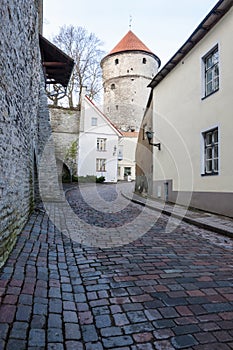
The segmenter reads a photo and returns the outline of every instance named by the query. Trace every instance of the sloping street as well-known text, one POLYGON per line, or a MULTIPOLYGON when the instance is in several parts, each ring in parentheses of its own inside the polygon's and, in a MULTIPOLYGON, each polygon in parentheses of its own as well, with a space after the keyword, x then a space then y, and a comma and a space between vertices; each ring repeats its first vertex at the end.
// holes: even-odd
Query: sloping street
POLYGON ((39 208, 33 213, 18 239, 17 243, 0 274, 0 349, 5 350, 45 349, 90 350, 112 349, 119 350, 170 350, 174 349, 205 350, 233 350, 233 240, 226 238, 226 245, 211 240, 212 233, 131 202, 121 195, 125 187, 133 184, 126 184, 119 185, 77 186, 66 192, 67 204, 57 203, 49 212, 49 204, 39 208), (71 211, 65 210, 67 205, 71 211))

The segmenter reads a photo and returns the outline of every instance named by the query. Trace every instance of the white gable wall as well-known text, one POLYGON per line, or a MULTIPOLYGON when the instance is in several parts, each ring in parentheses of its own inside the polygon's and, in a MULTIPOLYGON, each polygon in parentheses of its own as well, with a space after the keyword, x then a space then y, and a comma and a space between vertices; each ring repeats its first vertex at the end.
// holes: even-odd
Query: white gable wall
POLYGON ((93 175, 99 177, 104 176, 106 182, 117 182, 117 165, 118 143, 118 134, 109 122, 102 115, 89 101, 85 99, 85 108, 82 112, 81 121, 81 129, 79 141, 78 160, 78 176, 82 176, 93 175), (96 158, 105 159, 106 161, 106 166, 105 171, 97 171, 96 166, 96 158), (97 151, 97 138, 101 138, 106 139, 106 151, 97 151), (92 118, 96 118, 97 125, 95 126, 92 125, 92 118))

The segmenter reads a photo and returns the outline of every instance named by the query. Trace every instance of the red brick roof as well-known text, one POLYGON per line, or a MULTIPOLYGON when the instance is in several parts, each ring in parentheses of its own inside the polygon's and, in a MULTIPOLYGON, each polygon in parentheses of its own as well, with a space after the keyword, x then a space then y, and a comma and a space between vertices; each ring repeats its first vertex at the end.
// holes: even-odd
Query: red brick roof
POLYGON ((125 137, 134 137, 134 138, 138 137, 139 132, 123 132, 122 130, 122 135, 125 137))
POLYGON ((145 45, 144 44, 134 33, 130 30, 121 40, 111 51, 109 54, 109 55, 120 52, 129 51, 142 51, 147 52, 153 54, 151 50, 145 45))

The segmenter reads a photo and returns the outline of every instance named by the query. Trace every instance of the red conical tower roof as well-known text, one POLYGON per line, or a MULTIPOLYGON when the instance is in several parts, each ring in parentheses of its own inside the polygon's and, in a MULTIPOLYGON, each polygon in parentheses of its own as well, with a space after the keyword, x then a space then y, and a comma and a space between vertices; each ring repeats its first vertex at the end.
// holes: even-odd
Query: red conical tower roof
POLYGON ((111 51, 108 55, 110 55, 121 52, 128 51, 142 51, 147 52, 151 54, 153 54, 153 52, 136 36, 130 29, 128 32, 121 40, 111 51))

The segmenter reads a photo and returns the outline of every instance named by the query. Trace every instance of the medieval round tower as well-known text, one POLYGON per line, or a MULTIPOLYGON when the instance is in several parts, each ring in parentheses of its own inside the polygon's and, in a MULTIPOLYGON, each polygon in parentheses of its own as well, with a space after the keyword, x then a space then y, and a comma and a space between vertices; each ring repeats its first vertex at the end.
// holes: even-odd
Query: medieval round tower
POLYGON ((109 54, 102 59, 101 64, 103 78, 104 96, 104 112, 117 127, 123 131, 138 131, 141 123, 150 92, 147 86, 156 74, 160 65, 160 59, 146 47, 144 43, 130 30, 112 50, 109 54))

